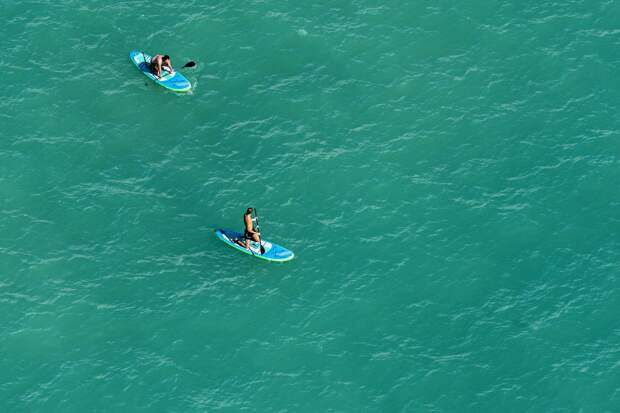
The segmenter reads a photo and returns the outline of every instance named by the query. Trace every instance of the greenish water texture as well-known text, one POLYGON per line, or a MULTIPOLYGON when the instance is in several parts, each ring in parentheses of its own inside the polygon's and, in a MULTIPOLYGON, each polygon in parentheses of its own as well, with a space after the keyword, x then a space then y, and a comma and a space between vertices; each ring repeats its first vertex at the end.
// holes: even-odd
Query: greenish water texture
POLYGON ((0 412, 620 412, 620 190, 620 79, 620 3, 607 1, 283 1, 2 1, 0 124, 0 412), (258 208, 264 237, 295 251, 296 259, 286 264, 266 263, 229 248, 213 235, 217 227, 241 229, 244 208, 258 208), (192 94, 176 95, 149 81, 128 60, 133 49, 170 54, 176 68, 193 59, 198 66, 183 70, 194 86, 192 94))

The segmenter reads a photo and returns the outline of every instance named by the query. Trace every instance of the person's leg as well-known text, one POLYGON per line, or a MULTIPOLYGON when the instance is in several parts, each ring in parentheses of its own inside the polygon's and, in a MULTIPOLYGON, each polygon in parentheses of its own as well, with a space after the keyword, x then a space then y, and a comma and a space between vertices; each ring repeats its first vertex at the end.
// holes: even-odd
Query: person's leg
POLYGON ((245 248, 249 250, 250 248, 250 239, 248 238, 246 238, 245 243, 245 248))
POLYGON ((151 72, 157 76, 161 76, 161 71, 162 57, 158 55, 151 59, 151 72))

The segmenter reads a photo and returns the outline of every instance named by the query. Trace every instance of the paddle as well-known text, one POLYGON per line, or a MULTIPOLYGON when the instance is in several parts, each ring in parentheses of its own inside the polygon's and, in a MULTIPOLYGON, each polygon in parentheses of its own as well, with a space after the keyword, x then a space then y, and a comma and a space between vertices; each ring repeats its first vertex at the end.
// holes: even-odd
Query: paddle
MULTIPOLYGON (((254 213, 256 217, 256 229, 258 233, 260 234, 260 230, 259 219, 258 214, 256 208, 254 208, 254 213)), ((262 256, 265 252, 265 249, 263 245, 259 234, 259 239, 260 251, 260 252, 262 256)))

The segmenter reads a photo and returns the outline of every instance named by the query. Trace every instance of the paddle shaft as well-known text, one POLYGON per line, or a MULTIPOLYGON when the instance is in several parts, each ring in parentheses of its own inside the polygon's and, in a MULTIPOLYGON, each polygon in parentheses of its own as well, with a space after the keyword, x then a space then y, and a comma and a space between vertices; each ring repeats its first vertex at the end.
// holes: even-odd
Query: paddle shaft
POLYGON ((265 253, 265 249, 263 245, 262 246, 262 242, 260 234, 260 227, 258 214, 256 208, 254 208, 254 213, 256 217, 256 229, 259 235, 258 234, 259 239, 260 251, 261 255, 265 253))

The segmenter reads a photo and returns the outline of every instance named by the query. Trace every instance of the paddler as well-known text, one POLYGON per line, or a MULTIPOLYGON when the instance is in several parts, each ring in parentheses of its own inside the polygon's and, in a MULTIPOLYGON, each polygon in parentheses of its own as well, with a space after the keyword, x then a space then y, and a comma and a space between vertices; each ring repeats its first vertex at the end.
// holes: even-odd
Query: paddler
POLYGON ((253 224, 254 222, 253 217, 252 219, 253 208, 249 207, 246 211, 243 218, 245 227, 244 232, 243 238, 245 243, 237 239, 237 243, 242 246, 249 250, 251 241, 260 242, 260 232, 256 231, 253 224))
POLYGON ((150 67, 151 72, 159 78, 161 74, 162 69, 168 72, 172 75, 175 73, 172 67, 169 55, 163 55, 157 54, 151 58, 150 67))

